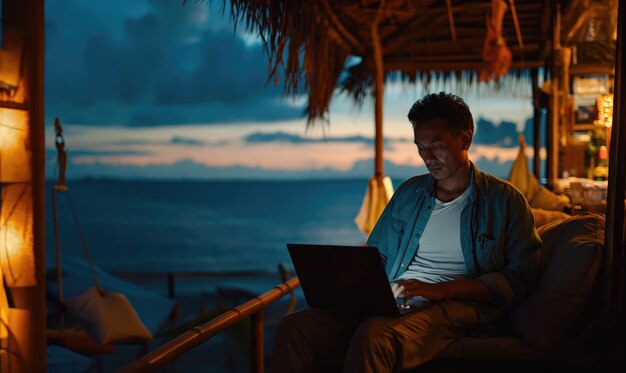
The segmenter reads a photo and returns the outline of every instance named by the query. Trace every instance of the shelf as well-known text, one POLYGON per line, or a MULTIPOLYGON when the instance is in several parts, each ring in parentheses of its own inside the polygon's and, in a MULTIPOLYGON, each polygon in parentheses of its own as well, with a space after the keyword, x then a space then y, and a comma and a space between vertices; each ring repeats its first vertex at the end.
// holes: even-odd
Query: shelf
POLYGON ((28 109, 29 111, 29 106, 27 102, 20 102, 6 101, 0 100, 0 109, 2 108, 27 111, 28 109))
POLYGON ((613 64, 571 64, 570 67, 570 75, 614 75, 615 71, 613 64))

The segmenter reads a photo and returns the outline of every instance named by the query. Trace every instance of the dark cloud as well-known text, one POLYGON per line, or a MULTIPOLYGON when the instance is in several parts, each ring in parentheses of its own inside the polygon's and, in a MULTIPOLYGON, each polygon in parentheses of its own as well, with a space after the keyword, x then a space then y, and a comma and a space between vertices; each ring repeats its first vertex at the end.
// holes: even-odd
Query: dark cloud
POLYGON ((500 178, 505 180, 509 180, 508 179, 513 162, 512 160, 502 161, 498 158, 490 159, 482 157, 474 160, 475 165, 482 171, 487 172, 500 178))
POLYGON ((113 36, 101 22, 86 23, 83 19, 93 19, 99 5, 88 7, 82 3, 64 0, 65 6, 47 6, 47 28, 53 31, 47 36, 46 61, 46 113, 50 116, 60 116, 65 122, 82 124, 144 126, 207 123, 223 123, 285 120, 303 117, 303 108, 292 104, 282 97, 281 87, 266 84, 268 71, 267 60, 261 44, 247 44, 231 29, 209 27, 199 14, 206 9, 206 4, 172 7, 165 6, 158 1, 143 5, 147 10, 134 9, 133 17, 123 12, 106 12, 112 24, 119 24, 119 32, 113 36), (80 18, 76 23, 70 16, 80 18))
MULTIPOLYGON (((503 121, 497 126, 492 122, 483 118, 479 118, 476 124, 476 132, 473 141, 474 144, 478 144, 491 145, 503 147, 518 147, 519 143, 517 125, 511 122, 503 121)), ((521 133, 524 137, 526 144, 532 146, 534 142, 534 120, 532 117, 525 120, 523 131, 521 133)), ((546 139, 544 134, 546 125, 546 117, 545 114, 540 118, 541 146, 545 147, 546 139)))
POLYGON ((156 88, 155 103, 160 105, 193 104, 215 101, 227 103, 244 102, 258 96, 265 96, 280 97, 282 88, 272 85, 266 85, 268 73, 267 63, 262 63, 268 59, 260 45, 248 47, 239 39, 234 36, 232 32, 221 31, 217 33, 206 32, 203 36, 203 40, 197 47, 201 52, 201 62, 195 69, 184 75, 180 70, 175 74, 163 76, 156 88))
POLYGON ((53 21, 48 19, 46 19, 44 24, 45 32, 46 35, 50 36, 58 32, 59 30, 58 24, 53 21))
MULTIPOLYGON (((78 150, 67 149, 68 158, 91 156, 105 157, 108 156, 117 156, 140 155, 147 155, 152 153, 146 151, 128 150, 94 150, 76 149, 78 150)), ((46 159, 56 159, 58 153, 56 149, 46 149, 46 159)))
POLYGON ((299 118, 304 116, 302 109, 294 106, 284 104, 273 98, 259 96, 246 102, 232 103, 217 102, 213 101, 203 105, 193 105, 153 106, 145 108, 139 108, 130 116, 126 124, 130 126, 139 127, 179 124, 214 123, 236 123, 269 122, 299 118))
MULTIPOLYGON (((282 143, 303 144, 308 143, 361 143, 370 146, 374 145, 374 139, 369 137, 361 136, 330 137, 318 138, 310 138, 290 133, 282 132, 255 132, 244 137, 244 141, 249 144, 267 143, 271 143, 275 142, 282 143)), ((388 143, 408 142, 411 140, 400 138, 385 138, 383 142, 388 143)))
MULTIPOLYGON (((531 147, 534 143, 534 120, 532 117, 526 120, 524 131, 522 132, 526 143, 531 147)), ((541 147, 546 147, 546 138, 545 131, 547 123, 546 124, 547 118, 547 113, 542 113, 544 114, 540 114, 540 141, 541 147)))
POLYGON ((491 145, 505 147, 516 147, 519 145, 517 128, 515 123, 503 121, 497 126, 492 122, 483 118, 479 118, 477 122, 473 142, 475 144, 491 145))
POLYGON ((170 145, 193 146, 224 146, 230 144, 230 142, 226 140, 214 141, 205 141, 186 137, 182 136, 174 136, 168 140, 147 140, 141 139, 125 140, 113 141, 106 143, 106 145, 119 146, 134 146, 157 145, 170 145))
POLYGON ((176 145, 195 146, 203 146, 207 144, 203 141, 195 139, 176 136, 175 136, 170 139, 170 144, 176 145))

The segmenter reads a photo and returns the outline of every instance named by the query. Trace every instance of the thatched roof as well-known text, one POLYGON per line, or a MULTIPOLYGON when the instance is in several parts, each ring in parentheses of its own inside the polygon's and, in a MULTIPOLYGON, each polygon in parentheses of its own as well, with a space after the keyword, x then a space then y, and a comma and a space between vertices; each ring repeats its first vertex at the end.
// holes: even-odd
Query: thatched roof
MULTIPOLYGON (((262 36, 270 62, 271 79, 282 83, 287 94, 307 92, 309 97, 307 110, 310 120, 324 117, 336 88, 342 88, 359 101, 371 92, 375 75, 375 45, 377 31, 387 80, 393 77, 408 81, 431 80, 435 72, 440 80, 454 75, 458 81, 476 81, 478 71, 484 68, 483 49, 487 32, 486 21, 492 5, 489 0, 342 0, 231 0, 231 16, 237 23, 262 36)), ((550 49, 552 0, 506 0, 509 6, 502 23, 502 34, 512 55, 511 73, 515 74, 528 69, 543 66, 550 49)))

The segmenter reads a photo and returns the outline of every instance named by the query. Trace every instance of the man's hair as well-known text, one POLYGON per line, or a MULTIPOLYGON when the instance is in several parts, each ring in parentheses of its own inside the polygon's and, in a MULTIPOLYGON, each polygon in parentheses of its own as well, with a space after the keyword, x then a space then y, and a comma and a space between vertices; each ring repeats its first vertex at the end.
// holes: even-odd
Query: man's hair
POLYGON ((458 96, 444 92, 428 94, 414 103, 408 114, 408 118, 414 129, 427 121, 434 119, 444 119, 450 132, 457 136, 463 131, 469 129, 474 132, 474 123, 472 115, 466 103, 458 96))

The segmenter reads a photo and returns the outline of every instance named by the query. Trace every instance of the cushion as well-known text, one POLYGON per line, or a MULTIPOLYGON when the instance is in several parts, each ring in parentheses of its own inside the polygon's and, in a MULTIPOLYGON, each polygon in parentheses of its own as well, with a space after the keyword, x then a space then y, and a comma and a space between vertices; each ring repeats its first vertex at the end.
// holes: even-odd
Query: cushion
POLYGON ((552 222, 569 218, 572 217, 566 213, 561 211, 547 210, 535 208, 530 208, 535 221, 535 227, 539 228, 552 222))
POLYGON ((102 294, 93 286, 76 296, 66 299, 65 304, 70 314, 79 321, 84 330, 90 337, 103 344, 133 341, 152 341, 152 335, 143 324, 125 295, 113 291, 102 290, 102 294))
POLYGON ((604 216, 597 214, 575 216, 565 220, 553 222, 542 227, 538 231, 544 245, 539 256, 539 271, 541 276, 538 284, 526 300, 512 310, 510 320, 513 330, 530 346, 545 350, 550 349, 573 333, 590 299, 601 263, 602 250, 604 237, 604 216))
MULTIPOLYGON (((124 294, 132 305, 143 324, 152 334, 156 334, 159 329, 167 320, 175 305, 175 301, 155 291, 144 288, 117 277, 97 266, 93 266, 98 280, 102 287, 108 290, 124 294)), ((88 287, 94 284, 93 276, 89 265, 85 260, 66 254, 63 258, 62 271, 63 275, 62 290, 66 299, 76 296, 86 291, 88 287)), ((58 301, 58 283, 56 271, 56 260, 52 254, 47 259, 46 267, 52 276, 47 278, 46 285, 50 296, 58 301)))

